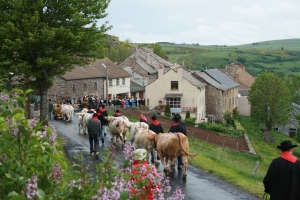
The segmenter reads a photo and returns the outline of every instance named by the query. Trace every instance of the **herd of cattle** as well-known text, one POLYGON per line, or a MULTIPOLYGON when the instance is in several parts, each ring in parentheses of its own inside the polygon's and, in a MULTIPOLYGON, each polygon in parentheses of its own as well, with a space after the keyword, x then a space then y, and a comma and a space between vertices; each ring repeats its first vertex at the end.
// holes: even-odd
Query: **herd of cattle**
MULTIPOLYGON (((184 134, 180 133, 161 133, 157 134, 150 130, 148 124, 143 122, 130 122, 128 118, 124 116, 115 117, 111 116, 107 117, 109 131, 112 137, 113 143, 115 145, 117 145, 120 139, 123 149, 127 137, 127 133, 131 133, 128 137, 134 149, 146 149, 149 154, 152 149, 154 153, 155 164, 158 164, 157 155, 158 155, 164 167, 164 171, 168 173, 172 173, 175 166, 175 159, 178 155, 182 155, 184 167, 183 178, 187 177, 188 156, 194 157, 197 154, 189 154, 189 145, 188 138, 184 134), (170 167, 168 164, 170 161, 170 167)), ((85 135, 87 132, 88 121, 92 118, 92 114, 87 112, 88 111, 85 107, 80 113, 75 113, 78 117, 77 120, 79 128, 79 133, 81 133, 82 128, 85 135)), ((66 105, 62 107, 62 115, 63 119, 68 121, 72 120, 74 109, 72 106, 66 105)))

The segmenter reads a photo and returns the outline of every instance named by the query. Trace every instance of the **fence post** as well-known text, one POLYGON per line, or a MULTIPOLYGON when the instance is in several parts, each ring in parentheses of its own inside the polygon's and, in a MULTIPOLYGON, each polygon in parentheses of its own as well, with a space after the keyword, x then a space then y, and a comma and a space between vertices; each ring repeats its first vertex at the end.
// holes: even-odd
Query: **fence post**
POLYGON ((237 152, 239 148, 238 142, 237 143, 237 152))
POLYGON ((226 140, 223 140, 223 149, 226 141, 226 140))
POLYGON ((206 140, 207 143, 209 137, 209 133, 206 140))
POLYGON ((252 174, 256 174, 255 173, 259 165, 259 161, 257 161, 253 171, 252 174))

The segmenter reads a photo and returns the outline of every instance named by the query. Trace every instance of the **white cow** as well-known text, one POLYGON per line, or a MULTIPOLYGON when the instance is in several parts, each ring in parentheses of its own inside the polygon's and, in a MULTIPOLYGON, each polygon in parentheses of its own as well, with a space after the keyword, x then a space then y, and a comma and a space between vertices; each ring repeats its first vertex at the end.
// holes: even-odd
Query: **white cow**
POLYGON ((109 123, 109 127, 110 133, 112 136, 112 137, 114 144, 115 144, 119 143, 117 141, 120 137, 120 139, 122 143, 122 148, 123 148, 126 141, 126 134, 132 124, 128 119, 129 118, 123 117, 118 117, 108 116, 107 119, 109 123))
POLYGON ((70 122, 70 120, 72 120, 74 112, 74 110, 73 106, 69 105, 63 105, 62 110, 62 116, 63 120, 67 120, 65 121, 70 122))
MULTIPOLYGON (((89 111, 85 108, 83 108, 82 112, 78 113, 75 114, 78 116, 77 121, 79 128, 79 134, 82 126, 83 129, 83 133, 86 134, 87 132, 87 130, 88 120, 92 118, 92 113, 86 113, 89 111)), ((92 111, 94 111, 93 109, 92 111)))
POLYGON ((135 122, 134 124, 133 122, 130 128, 130 138, 131 144, 133 144, 136 133, 137 133, 138 129, 143 128, 145 129, 149 129, 149 125, 147 123, 143 122, 135 122))
POLYGON ((133 144, 134 149, 143 149, 147 150, 148 154, 149 154, 151 150, 153 150, 154 156, 154 160, 156 164, 158 164, 157 159, 157 154, 156 150, 152 147, 149 140, 148 141, 148 137, 153 137, 157 134, 151 130, 150 130, 146 128, 139 128, 136 132, 134 137, 133 144))

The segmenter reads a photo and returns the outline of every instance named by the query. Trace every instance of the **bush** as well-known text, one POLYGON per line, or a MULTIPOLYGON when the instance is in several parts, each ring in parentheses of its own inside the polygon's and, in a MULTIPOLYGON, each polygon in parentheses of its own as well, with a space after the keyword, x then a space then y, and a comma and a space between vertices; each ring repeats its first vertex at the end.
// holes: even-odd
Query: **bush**
POLYGON ((196 118, 188 118, 185 120, 185 124, 189 126, 195 126, 196 125, 195 120, 196 122, 196 118))
POLYGON ((190 112, 188 110, 186 113, 185 120, 189 119, 190 117, 190 112))
POLYGON ((164 115, 167 117, 171 117, 171 111, 169 103, 167 103, 167 104, 164 111, 164 115))
POLYGON ((235 130, 235 128, 226 124, 211 124, 207 122, 203 122, 198 124, 198 128, 204 129, 205 130, 219 133, 227 135, 230 137, 236 137, 234 138, 242 137, 243 135, 243 131, 241 130, 235 130))

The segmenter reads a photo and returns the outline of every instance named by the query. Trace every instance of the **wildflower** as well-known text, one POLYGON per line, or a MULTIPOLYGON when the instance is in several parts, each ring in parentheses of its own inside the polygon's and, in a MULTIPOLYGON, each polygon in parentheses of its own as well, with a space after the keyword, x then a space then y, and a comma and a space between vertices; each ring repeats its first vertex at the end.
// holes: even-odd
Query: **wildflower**
POLYGON ((36 176, 35 175, 30 179, 28 179, 24 189, 22 190, 22 194, 25 194, 27 198, 31 200, 35 198, 38 194, 37 189, 37 180, 38 180, 36 176))
POLYGON ((56 162, 54 167, 50 175, 50 180, 54 181, 56 183, 60 182, 62 178, 62 169, 57 162, 56 162))
POLYGON ((4 102, 8 102, 9 100, 9 96, 7 94, 1 93, 0 94, 0 100, 4 102))
POLYGON ((176 189, 171 197, 170 197, 166 200, 180 200, 184 199, 185 196, 186 195, 182 194, 181 190, 177 185, 176 189))
POLYGON ((51 140, 49 141, 53 144, 55 144, 55 142, 57 135, 55 132, 52 132, 52 133, 49 139, 51 140))
POLYGON ((30 121, 29 126, 31 131, 32 131, 34 127, 38 124, 38 120, 36 118, 32 118, 30 121))
POLYGON ((132 145, 128 143, 125 143, 123 151, 124 157, 126 160, 132 160, 133 155, 134 151, 132 145))
POLYGON ((19 132, 19 128, 15 128, 11 130, 13 131, 10 133, 14 136, 17 136, 19 132))

